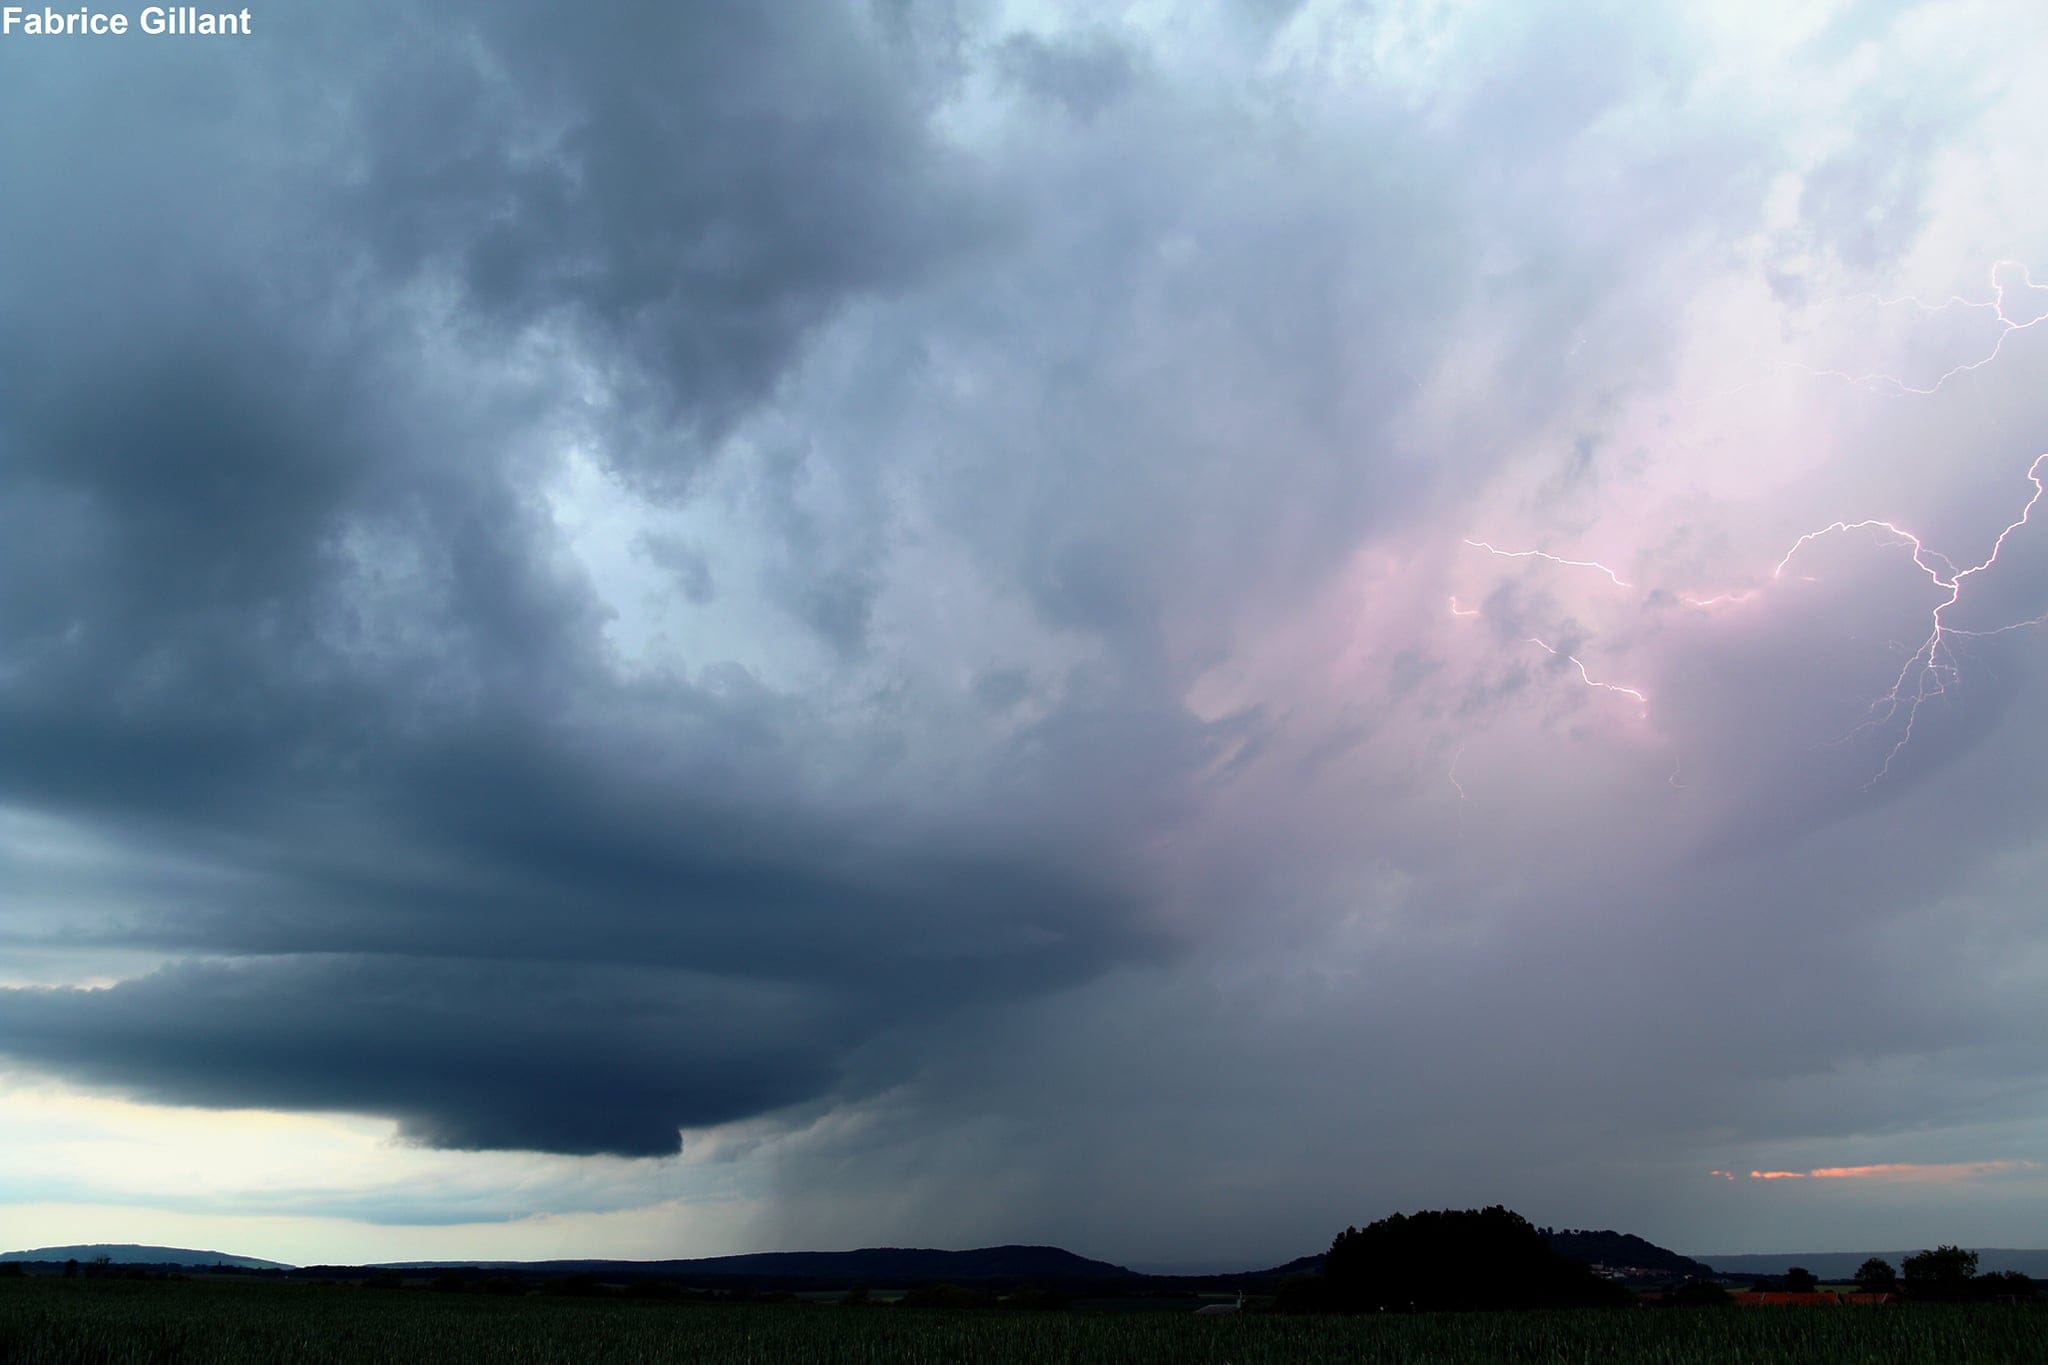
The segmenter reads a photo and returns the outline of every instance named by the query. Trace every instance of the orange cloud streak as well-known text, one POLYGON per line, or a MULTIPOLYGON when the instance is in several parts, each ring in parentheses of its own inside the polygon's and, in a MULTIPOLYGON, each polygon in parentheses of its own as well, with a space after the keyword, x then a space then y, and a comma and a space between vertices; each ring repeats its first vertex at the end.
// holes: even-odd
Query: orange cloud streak
MULTIPOLYGON (((2043 1169, 2043 1163, 2027 1160, 1996 1160, 1988 1161, 1944 1163, 1890 1163, 1869 1165, 1815 1168, 1807 1171, 1772 1170, 1752 1170, 1747 1173, 1751 1180, 1862 1179, 1898 1182, 1941 1182, 2043 1169)), ((1709 1172, 1714 1176, 1733 1179, 1732 1173, 1718 1170, 1709 1172)))
POLYGON ((2042 1163, 2017 1160, 1990 1161, 1930 1164, 1898 1163, 1845 1167, 1818 1168, 1807 1173, 1814 1179, 1871 1179, 1911 1181, 1965 1179, 1974 1177, 2040 1169, 2042 1163))

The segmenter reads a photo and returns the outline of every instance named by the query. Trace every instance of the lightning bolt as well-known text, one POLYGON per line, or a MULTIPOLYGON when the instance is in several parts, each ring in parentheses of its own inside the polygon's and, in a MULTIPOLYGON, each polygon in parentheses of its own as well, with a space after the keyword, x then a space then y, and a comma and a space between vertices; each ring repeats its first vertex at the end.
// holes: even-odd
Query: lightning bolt
MULTIPOLYGON (((1647 705, 1647 697, 1637 689, 1596 679, 1590 675, 1585 665, 1577 656, 1563 653, 1538 637, 1523 637, 1522 642, 1540 648, 1553 657, 1564 659, 1576 668, 1584 685, 1592 689, 1609 691, 1625 695, 1647 705)), ((1451 615, 1463 618, 1477 617, 1483 614, 1478 609, 1462 609, 1454 595, 1450 600, 1451 615)), ((1465 543, 1479 545, 1478 541, 1465 543)), ((1543 558, 1555 558, 1543 554, 1543 558)), ((1519 554, 1509 557, 1524 557, 1519 554)))
MULTIPOLYGON (((1772 569, 1770 579, 1780 582, 1801 552, 1826 536, 1871 531, 1882 547, 1908 549, 1914 564, 1943 595, 1930 611, 1929 632, 1902 666, 1889 688, 1871 703, 1864 719, 1850 732, 1850 736, 1882 729, 1903 716, 1904 726, 1866 790, 1889 775, 1891 765, 1913 736, 1920 706, 1944 694, 1960 675, 1953 639, 1984 638, 2048 625, 2048 614, 1986 630, 1967 630, 1948 624, 1947 613, 1959 603, 1968 580, 1993 568, 2011 537, 2027 524, 2048 493, 2043 467, 2048 467, 2048 451, 2034 459, 2025 473, 2034 490, 2016 518, 1999 531, 1983 560, 1963 567, 1898 523, 1885 519, 1839 520, 1800 535, 1772 569)), ((1525 637, 1524 641, 1573 664, 1587 686, 1620 693, 1647 704, 1647 698, 1639 690, 1593 678, 1578 657, 1564 654, 1540 638, 1525 637)), ((1538 558, 1573 566, 1599 569, 1618 584, 1622 582, 1607 566, 1588 561, 1572 561, 1540 551, 1507 552, 1468 538, 1464 543, 1507 558, 1538 558)), ((1680 600, 1701 608, 1750 602, 1760 594, 1757 589, 1705 597, 1685 596, 1680 600)), ((1452 612, 1462 617, 1480 614, 1460 608, 1453 597, 1452 612)), ((1681 785, 1674 769, 1671 785, 1681 785)))
POLYGON ((1885 307, 1908 303, 1931 315, 1953 307, 1991 310, 2000 328, 1991 349, 1978 359, 1953 366, 1925 387, 1911 385, 1889 373, 1875 372, 1858 375, 1841 370, 1821 370, 1791 361, 1785 367, 1817 377, 1836 379, 1855 386, 1867 388, 1888 388, 1897 396, 1935 394, 1954 378, 1994 363, 2010 336, 2048 321, 2048 309, 2023 321, 2007 311, 2008 288, 2002 277, 2010 270, 2019 270, 2026 290, 2048 292, 2048 287, 2035 283, 2029 267, 2017 260, 1999 260, 1990 271, 1991 300, 1969 300, 1955 295, 1937 304, 1929 304, 1911 296, 1884 299, 1867 293, 1855 297, 1870 299, 1885 307))
POLYGON ((1468 744, 1460 744, 1454 753, 1445 777, 1457 793, 1457 826, 1461 839, 1465 830, 1468 795, 1467 790, 1457 776, 1457 770, 1468 744))
POLYGON ((1725 592, 1709 597, 1682 596, 1680 600, 1696 608, 1709 609, 1720 606, 1739 605, 1753 600, 1759 596, 1759 590, 1751 589, 1740 592, 1725 592))
POLYGON ((1584 561, 1568 559, 1539 550, 1504 550, 1482 541, 1467 538, 1463 543, 1502 558, 1537 558, 1568 567, 1593 569, 1607 576, 1616 586, 1625 590, 1632 590, 1634 585, 1625 581, 1610 567, 1596 561, 1584 561))
POLYGON ((1992 568, 2011 536, 2027 523, 2048 492, 2043 476, 2048 451, 2034 458, 2025 475, 2035 488, 2017 518, 2000 531, 1983 561, 1960 569, 1947 556, 1927 548, 1919 537, 1888 521, 1836 522, 1801 536, 1773 570, 1772 578, 1779 578, 1795 556, 1808 545, 1826 535, 1872 528, 1891 538, 1880 543, 1910 548, 1914 563, 1945 596, 1930 611, 1930 632, 1901 668, 1891 687, 1872 703, 1864 721, 1850 732, 1855 735, 1884 727, 1904 713, 1904 728, 1866 789, 1888 775, 1891 763, 1912 739, 1920 705, 1943 694, 1960 673, 1950 637, 1961 636, 1981 638, 2047 624, 2048 614, 1985 631, 1968 631, 1949 626, 1944 615, 1960 601, 1965 581, 1992 568))
POLYGON ((1826 535, 1866 529, 1881 531, 1893 538, 1879 543, 1888 546, 1911 545, 1915 564, 1939 586, 1949 586, 1942 578, 1941 571, 1926 562, 1924 557, 1930 554, 1941 560, 1951 574, 1955 572, 1953 562, 1943 555, 1927 549, 1919 537, 1888 521, 1868 519, 1852 523, 1839 521, 1802 535, 1774 567, 1771 575, 1773 579, 1780 579, 1794 557, 1807 545, 1826 535))
POLYGON ((1643 693, 1633 688, 1598 680, 1591 677, 1582 661, 1573 655, 1563 653, 1539 638, 1525 637, 1524 642, 1542 649, 1554 657, 1561 657, 1576 667, 1585 685, 1592 688, 1610 691, 1631 697, 1639 702, 1647 704, 1647 699, 1643 693))
MULTIPOLYGON (((1465 538, 1464 544, 1500 558, 1513 559, 1538 559, 1565 567, 1590 569, 1604 575, 1618 588, 1633 591, 1635 586, 1622 578, 1613 568, 1599 561, 1570 559, 1537 549, 1507 550, 1477 539, 1465 538)), ((1577 669, 1584 684, 1590 688, 1616 692, 1646 703, 1645 695, 1636 689, 1595 679, 1589 674, 1583 662, 1574 655, 1564 654, 1541 639, 1524 636, 1524 643, 1534 645, 1555 657, 1564 658, 1577 669)), ((1461 617, 1475 617, 1481 614, 1478 610, 1461 608, 1455 596, 1450 599, 1451 614, 1461 617)))
MULTIPOLYGON (((1898 736, 1866 790, 1888 775, 1893 761, 1912 739, 1920 706, 1944 694, 1961 674, 1954 641, 1960 638, 1983 638, 2048 626, 2048 613, 1984 630, 1968 630, 1948 624, 1947 614, 1959 603, 1968 580, 1993 568, 2011 536, 2027 525, 2048 493, 2048 451, 2035 458, 2025 473, 2034 490, 2017 517, 1998 533, 1983 560, 1963 567, 1896 522, 1879 519, 1834 522, 1799 536, 1772 569, 1769 579, 1779 583, 1805 548, 1828 536, 1868 530, 1883 548, 1907 548, 1916 567, 1942 595, 1930 611, 1928 634, 1847 738, 1883 729, 1903 719, 1898 736)), ((1934 304, 1910 296, 1895 298, 1860 295, 1886 307, 1909 304, 1931 314, 1957 307, 1991 312, 1999 332, 1986 353, 1948 368, 1927 385, 1915 385, 1888 373, 1853 374, 1844 370, 1824 370, 1796 363, 1785 366, 1815 377, 1836 379, 1863 387, 1885 386, 1898 395, 1933 395, 1957 377, 1982 369, 1998 359, 2011 336, 2048 322, 2048 298, 2039 311, 2014 309, 2013 299, 2020 294, 2048 295, 2048 284, 2036 283, 2029 267, 2015 260, 2000 260, 1991 267, 1989 300, 1953 296, 1934 304), (2008 284, 2016 270, 2024 284, 2008 284)), ((1461 543, 1505 559, 1538 559, 1564 567, 1593 570, 1624 591, 1636 590, 1613 567, 1598 561, 1569 558, 1538 549, 1503 549, 1483 540, 1467 538, 1461 543)), ((1572 664, 1587 687, 1620 693, 1648 705, 1640 690, 1593 678, 1582 661, 1533 636, 1522 641, 1572 664)), ((1702 596, 1680 595, 1678 600, 1697 609, 1740 606, 1760 599, 1763 587, 1702 596)), ((1450 607, 1455 616, 1472 617, 1482 613, 1462 608, 1454 596, 1450 607)), ((1679 769, 1674 767, 1669 784, 1682 788, 1679 769)))

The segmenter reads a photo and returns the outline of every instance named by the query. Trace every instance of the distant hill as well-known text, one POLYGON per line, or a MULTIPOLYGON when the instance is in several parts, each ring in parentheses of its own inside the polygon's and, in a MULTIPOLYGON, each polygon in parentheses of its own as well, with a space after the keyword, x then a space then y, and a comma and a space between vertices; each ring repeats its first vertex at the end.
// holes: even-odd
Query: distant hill
MULTIPOLYGON (((1716 1273, 1712 1266, 1656 1245, 1638 1236, 1611 1231, 1567 1230, 1545 1230, 1550 1247, 1569 1260, 1625 1272, 1635 1272, 1629 1278, 1706 1278, 1716 1273)), ((1325 1257, 1318 1252, 1253 1274, 1253 1278, 1277 1280, 1321 1273, 1325 1257)))
POLYGON ((1708 1264, 1655 1245, 1638 1236, 1607 1230, 1574 1230, 1548 1230, 1546 1234, 1551 1248, 1571 1260, 1624 1272, 1634 1272, 1630 1278, 1661 1276, 1708 1278, 1715 1272, 1708 1264))
POLYGON ((1306 1275, 1320 1275, 1326 1258, 1324 1253, 1307 1255, 1268 1269, 1251 1273, 1255 1279, 1283 1279, 1306 1275))
POLYGON ((521 1270, 546 1274, 585 1274, 705 1280, 744 1280, 891 1285, 950 1282, 1103 1280, 1136 1278, 1134 1272, 1114 1264, 1088 1259, 1056 1247, 1014 1245, 959 1251, 913 1248, 874 1248, 837 1252, 778 1252, 667 1261, 570 1260, 533 1262, 383 1262, 386 1269, 434 1269, 458 1266, 521 1270))
MULTIPOLYGON (((1806 1267, 1822 1280, 1847 1281, 1865 1260, 1875 1257, 1889 1262, 1897 1270, 1906 1256, 1917 1254, 1918 1249, 1911 1251, 1874 1251, 1709 1255, 1702 1258, 1723 1275, 1780 1275, 1793 1266, 1806 1267)), ((2048 1249, 1977 1248, 1979 1273, 2016 1271, 2036 1279, 2048 1278, 2048 1249)))
POLYGON ((60 1262, 72 1260, 88 1263, 104 1257, 110 1264, 171 1265, 193 1267, 223 1265, 240 1269, 291 1269, 284 1263, 205 1250, 133 1244, 90 1244, 48 1247, 0 1253, 0 1261, 39 1261, 60 1262))

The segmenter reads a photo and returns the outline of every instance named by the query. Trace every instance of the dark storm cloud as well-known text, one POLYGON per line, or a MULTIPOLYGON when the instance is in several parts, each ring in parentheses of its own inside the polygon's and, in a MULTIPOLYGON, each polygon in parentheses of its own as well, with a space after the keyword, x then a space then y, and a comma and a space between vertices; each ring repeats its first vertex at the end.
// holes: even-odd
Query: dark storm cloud
MULTIPOLYGON (((562 439, 585 440, 640 487, 679 491, 847 300, 939 268, 980 233, 953 168, 924 129, 922 79, 853 14, 787 16, 738 5, 638 12, 592 24, 537 6, 440 11, 431 27, 381 10, 303 21, 326 45, 318 70, 279 56, 298 87, 202 55, 149 68, 137 95, 132 53, 74 52, 12 84, 11 119, 48 130, 6 153, 16 205, 58 206, 0 219, 5 255, 41 262, 0 284, 9 561, 0 610, 8 650, 0 694, 3 799, 211 870, 198 881, 91 914, 46 905, 16 936, 204 955, 103 992, 7 990, 0 1039, 16 1059, 160 1101, 387 1113, 434 1145, 647 1153, 675 1150, 677 1127, 737 1118, 829 1092, 845 1051, 893 1021, 1074 980, 1151 943, 1113 880, 973 836, 831 813, 813 768, 835 742, 806 707, 733 666, 627 684, 606 668, 602 606, 547 550, 553 531, 531 481, 562 439)), ((790 576, 801 614, 837 649, 859 649, 870 590, 856 566, 790 576)), ((702 559, 668 555, 690 601, 711 596, 702 559)))
POLYGON ((37 1062, 81 1082, 111 1085, 140 1098, 182 1104, 370 1112, 398 1118, 404 1136, 435 1146, 659 1156, 677 1150, 676 1127, 714 1124, 809 1098, 832 1083, 832 1058, 815 1040, 839 1023, 830 1007, 785 987, 624 967, 588 968, 526 962, 322 956, 173 966, 102 991, 7 992, 0 996, 0 1031, 36 1041, 24 1051, 37 1062))
POLYGON ((859 10, 784 11, 736 4, 643 7, 596 22, 573 20, 553 4, 463 7, 411 28, 413 48, 360 83, 362 174, 341 199, 381 265, 403 279, 423 275, 453 284, 469 311, 466 321, 512 335, 539 324, 563 325, 601 356, 595 385, 615 409, 605 434, 614 456, 655 487, 672 488, 689 472, 689 436, 720 434, 767 393, 809 332, 853 296, 902 286, 941 265, 986 228, 962 173, 923 125, 931 78, 884 49, 859 10), (627 419, 638 423, 639 444, 626 443, 627 419))

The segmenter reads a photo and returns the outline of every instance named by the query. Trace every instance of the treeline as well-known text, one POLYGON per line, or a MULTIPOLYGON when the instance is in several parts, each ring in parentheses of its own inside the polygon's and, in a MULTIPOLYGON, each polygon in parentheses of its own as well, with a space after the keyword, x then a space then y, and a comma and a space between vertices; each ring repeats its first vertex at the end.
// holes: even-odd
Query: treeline
MULTIPOLYGON (((1853 1278, 1859 1292, 1870 1294, 1899 1294, 1908 1299, 1923 1302, 1988 1302, 2033 1299, 2038 1289, 2033 1279, 2018 1271, 1978 1273, 1979 1254, 1953 1245, 1944 1245, 1904 1257, 1897 1269, 1881 1257, 1872 1257, 1860 1264, 1853 1278)), ((1792 1266, 1781 1276, 1752 1277, 1752 1290, 1766 1292, 1815 1292, 1819 1287, 1817 1276, 1804 1267, 1792 1266)))
POLYGON ((186 1267, 164 1264, 118 1263, 104 1256, 82 1261, 74 1258, 59 1262, 31 1261, 0 1261, 0 1278, 54 1277, 72 1279, 164 1280, 187 1278, 186 1267))

